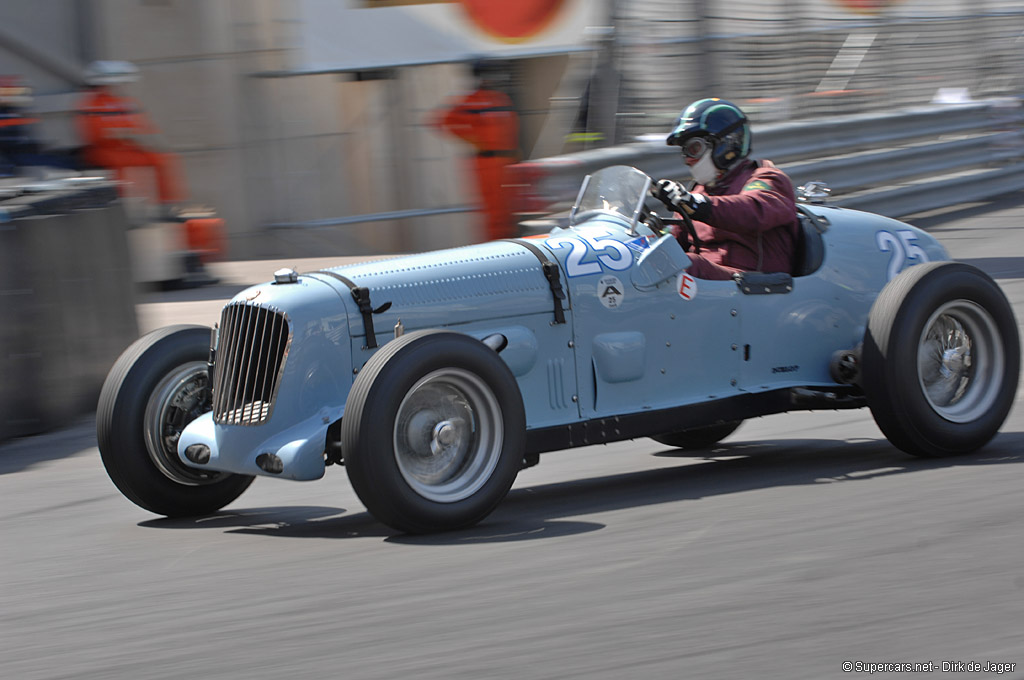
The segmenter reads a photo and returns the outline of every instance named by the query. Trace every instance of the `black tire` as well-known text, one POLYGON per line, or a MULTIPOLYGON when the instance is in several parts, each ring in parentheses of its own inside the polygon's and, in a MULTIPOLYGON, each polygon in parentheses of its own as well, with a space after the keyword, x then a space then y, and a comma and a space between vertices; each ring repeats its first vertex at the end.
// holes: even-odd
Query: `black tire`
POLYGON ((112 481, 129 500, 150 512, 170 517, 202 516, 216 511, 237 498, 253 482, 253 477, 193 469, 181 463, 173 445, 184 426, 209 409, 211 388, 206 367, 209 352, 210 328, 179 325, 161 329, 145 335, 127 348, 114 364, 102 388, 97 409, 97 439, 102 461, 112 481))
POLYGON ((1015 398, 1020 368, 1020 345, 1016 322, 1010 305, 998 285, 982 271, 963 263, 943 262, 913 266, 892 280, 877 298, 869 315, 862 356, 862 383, 874 420, 891 443, 907 453, 928 458, 972 453, 990 441, 1006 419, 1015 398))
POLYGON ((376 519, 404 533, 425 533, 463 528, 481 521, 505 497, 521 466, 525 443, 525 411, 516 380, 497 354, 478 340, 462 334, 436 330, 411 332, 386 344, 361 369, 350 392, 342 422, 341 443, 346 469, 356 494, 376 519))
POLYGON ((655 441, 668 446, 688 450, 701 450, 709 448, 734 432, 741 424, 743 420, 735 420, 691 429, 650 437, 655 441))

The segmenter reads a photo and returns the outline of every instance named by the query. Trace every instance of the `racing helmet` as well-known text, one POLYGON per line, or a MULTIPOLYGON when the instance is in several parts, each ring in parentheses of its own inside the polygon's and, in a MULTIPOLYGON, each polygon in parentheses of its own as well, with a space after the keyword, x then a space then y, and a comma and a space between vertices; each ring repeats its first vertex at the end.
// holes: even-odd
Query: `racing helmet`
POLYGON ((710 142, 712 147, 711 158, 715 166, 724 172, 749 155, 751 147, 751 133, 748 119, 740 108, 728 101, 717 98, 707 98, 693 103, 683 110, 665 144, 683 147, 686 141, 695 137, 701 137, 710 142))

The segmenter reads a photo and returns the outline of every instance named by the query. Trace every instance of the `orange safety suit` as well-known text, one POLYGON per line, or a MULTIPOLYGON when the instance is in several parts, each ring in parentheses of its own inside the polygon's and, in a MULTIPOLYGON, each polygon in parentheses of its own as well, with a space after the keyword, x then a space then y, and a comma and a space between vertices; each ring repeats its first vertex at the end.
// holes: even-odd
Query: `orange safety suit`
POLYGON ((83 155, 85 162, 92 167, 108 168, 115 171, 119 180, 125 180, 125 169, 135 167, 151 167, 156 175, 157 189, 161 203, 175 203, 185 198, 178 180, 178 171, 176 159, 172 154, 162 153, 143 147, 131 137, 136 134, 156 133, 156 128, 140 110, 133 100, 119 96, 107 87, 92 87, 84 97, 78 109, 77 122, 80 135, 85 144, 83 155))
POLYGON ((491 240, 514 236, 516 232, 513 222, 509 197, 503 186, 506 182, 505 167, 518 159, 518 119, 509 97, 503 92, 481 88, 460 100, 439 118, 436 126, 472 144, 475 154, 472 163, 486 220, 487 235, 491 240))

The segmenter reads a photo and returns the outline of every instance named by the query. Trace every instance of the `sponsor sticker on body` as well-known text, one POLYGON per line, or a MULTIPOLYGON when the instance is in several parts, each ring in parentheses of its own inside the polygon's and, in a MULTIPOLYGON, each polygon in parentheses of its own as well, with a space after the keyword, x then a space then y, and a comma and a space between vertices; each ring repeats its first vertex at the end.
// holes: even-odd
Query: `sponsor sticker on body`
POLYGON ((697 280, 692 276, 683 271, 678 278, 678 291, 680 296, 685 300, 691 300, 696 297, 698 289, 697 286, 697 280))
POLYGON ((597 285, 597 294, 603 306, 609 309, 615 309, 620 308, 624 299, 625 288, 621 281, 618 277, 611 275, 606 275, 601 278, 597 285))

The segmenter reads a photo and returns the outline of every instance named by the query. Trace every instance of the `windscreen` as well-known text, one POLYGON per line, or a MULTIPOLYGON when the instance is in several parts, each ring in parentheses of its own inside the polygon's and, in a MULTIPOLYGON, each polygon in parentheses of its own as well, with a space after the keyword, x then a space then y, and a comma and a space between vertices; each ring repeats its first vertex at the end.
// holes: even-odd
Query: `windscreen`
POLYGON ((646 174, 635 168, 626 166, 611 166, 591 174, 586 178, 570 215, 570 226, 594 217, 596 212, 621 216, 629 224, 634 224, 644 201, 651 180, 646 174))

